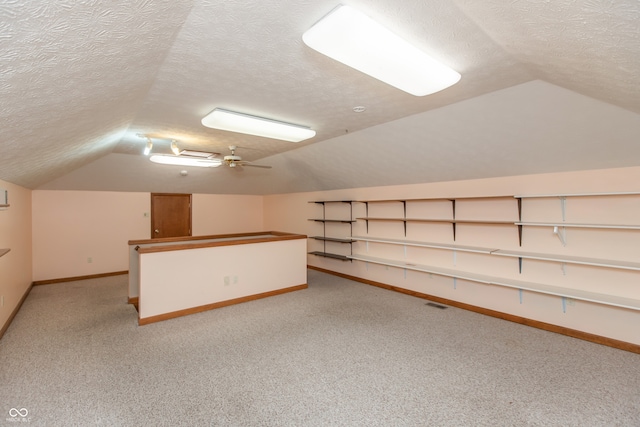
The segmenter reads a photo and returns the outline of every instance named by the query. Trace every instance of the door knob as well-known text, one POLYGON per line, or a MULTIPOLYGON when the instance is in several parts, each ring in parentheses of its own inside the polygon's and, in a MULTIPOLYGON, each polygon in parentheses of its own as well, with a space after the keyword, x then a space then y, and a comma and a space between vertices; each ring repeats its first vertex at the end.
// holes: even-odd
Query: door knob
POLYGON ((156 229, 154 230, 157 235, 159 232, 159 231, 160 230, 156 229))

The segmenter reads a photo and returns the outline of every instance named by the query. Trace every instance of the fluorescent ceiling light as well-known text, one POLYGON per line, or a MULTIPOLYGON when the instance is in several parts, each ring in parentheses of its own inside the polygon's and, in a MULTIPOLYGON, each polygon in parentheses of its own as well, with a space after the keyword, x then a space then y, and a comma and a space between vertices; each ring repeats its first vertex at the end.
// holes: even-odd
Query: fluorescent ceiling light
POLYGON ((151 161, 156 163, 172 165, 188 166, 205 167, 220 167, 223 160, 219 159, 193 158, 187 157, 168 155, 154 155, 150 157, 151 161))
POLYGON ((298 142, 315 136, 316 132, 310 128, 293 124, 278 121, 217 108, 202 119, 202 124, 207 127, 217 129, 271 138, 283 140, 291 142, 298 142))
POLYGON ((303 43, 321 53, 397 88, 416 96, 428 95, 444 89, 458 82, 461 77, 459 73, 439 62, 380 25, 367 16, 348 6, 340 5, 303 34, 303 43))

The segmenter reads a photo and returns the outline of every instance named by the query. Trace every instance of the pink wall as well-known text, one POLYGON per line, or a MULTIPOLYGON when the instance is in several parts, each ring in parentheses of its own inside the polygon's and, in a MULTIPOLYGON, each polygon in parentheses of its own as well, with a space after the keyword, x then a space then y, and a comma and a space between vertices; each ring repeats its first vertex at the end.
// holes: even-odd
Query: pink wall
POLYGON ((5 325, 9 317, 29 287, 32 281, 32 236, 31 223, 32 203, 30 190, 0 180, 0 188, 8 190, 10 207, 5 210, 0 210, 0 248, 10 248, 10 252, 0 258, 0 301, 4 296, 4 304, 0 306, 0 329, 5 325))
MULTIPOLYGON (((640 192, 640 167, 630 168, 522 176, 475 180, 278 195, 265 197, 265 227, 312 236, 322 234, 322 224, 307 219, 322 217, 322 205, 307 202, 315 200, 370 200, 539 194, 618 192, 640 192)), ((640 344, 640 312, 574 300, 563 311, 561 298, 537 293, 526 293, 520 304, 518 290, 463 280, 454 281, 450 278, 359 261, 347 262, 309 255, 307 264, 330 270, 399 287, 633 343, 640 344)), ((638 262, 640 231, 608 231, 588 229, 572 229, 568 231, 568 243, 564 247, 550 228, 525 227, 522 248, 518 242, 517 226, 513 225, 490 226, 460 225, 454 243, 450 224, 410 224, 405 238, 402 223, 370 223, 368 232, 364 221, 360 220, 353 225, 353 235, 434 242, 638 262)), ((615 295, 640 300, 640 289, 637 285, 640 272, 636 271, 569 265, 563 270, 560 263, 525 260, 522 275, 518 270, 518 259, 458 252, 453 256, 452 251, 405 247, 401 245, 369 244, 359 242, 352 245, 333 244, 331 252, 360 254, 532 282, 615 295)), ((567 203, 567 222, 588 222, 630 224, 640 224, 640 196, 570 199, 567 203)), ((491 202, 457 202, 456 217, 462 219, 493 219, 517 221, 517 205, 515 199, 491 202)), ((559 198, 551 199, 527 199, 523 201, 523 221, 562 220, 559 198)), ((451 215, 450 202, 408 203, 407 217, 444 218, 451 215)), ((369 204, 369 216, 402 217, 402 203, 369 204)), ((328 213, 340 218, 349 217, 348 204, 325 205, 328 213)), ((348 225, 331 225, 333 237, 347 237, 350 231, 348 225)), ((353 218, 364 217, 366 206, 362 203, 353 203, 353 218)), ((309 250, 322 250, 322 242, 308 239, 309 250)))
POLYGON ((46 191, 34 190, 33 195, 33 274, 35 281, 113 272, 127 270, 128 260, 127 242, 131 239, 149 238, 150 218, 143 215, 149 212, 150 198, 148 193, 91 192, 81 191, 46 191))
POLYGON ((263 227, 263 196, 225 195, 194 194, 193 199, 192 219, 193 223, 193 235, 210 235, 266 231, 263 227))
MULTIPOLYGON (((34 190, 33 198, 33 280, 45 280, 114 272, 128 270, 128 240, 150 238, 150 193, 144 193, 34 190)), ((192 220, 193 224, 193 235, 220 234, 262 230, 262 196, 201 195, 197 193, 193 198, 192 220)))

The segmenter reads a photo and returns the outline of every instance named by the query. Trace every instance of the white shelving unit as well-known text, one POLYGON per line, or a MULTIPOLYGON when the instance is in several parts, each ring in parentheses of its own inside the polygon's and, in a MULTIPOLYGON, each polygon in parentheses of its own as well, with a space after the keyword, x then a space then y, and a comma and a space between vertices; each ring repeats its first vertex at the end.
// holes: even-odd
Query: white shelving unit
POLYGON ((427 248, 442 249, 465 252, 471 252, 489 254, 494 251, 497 251, 498 249, 451 244, 404 240, 389 239, 383 238, 375 238, 360 236, 354 236, 351 238, 355 241, 359 241, 375 243, 381 243, 406 246, 423 247, 427 248))
MULTIPOLYGON (((392 260, 361 255, 354 255, 349 257, 355 260, 393 267, 460 279, 491 285, 513 288, 523 291, 527 291, 558 296, 564 298, 587 301, 601 304, 625 308, 640 311, 640 300, 586 291, 564 287, 529 282, 484 275, 453 269, 449 269, 426 265, 392 260)), ((563 299, 563 305, 567 303, 563 299)))
MULTIPOLYGON (((500 196, 459 198, 448 198, 380 200, 358 201, 366 204, 367 216, 355 219, 367 221, 367 234, 369 221, 394 222, 403 222, 405 226, 404 235, 407 236, 406 223, 411 221, 427 223, 453 223, 455 240, 455 223, 492 224, 508 224, 518 226, 520 246, 522 243, 522 227, 552 227, 564 245, 566 245, 565 228, 583 228, 640 230, 639 224, 586 223, 565 223, 567 198, 578 197, 639 196, 640 192, 612 192, 610 193, 588 193, 500 196), (519 221, 465 220, 455 219, 455 201, 461 199, 496 199, 505 197, 516 198, 519 221), (563 221, 551 222, 522 221, 522 199, 533 198, 559 198, 563 221), (407 218, 407 204, 416 201, 420 202, 446 200, 452 202, 452 219, 407 218), (398 202, 403 204, 403 217, 388 218, 384 217, 369 217, 369 203, 381 203, 398 202)), ((587 291, 568 287, 484 275, 472 272, 398 260, 382 258, 359 254, 353 254, 348 258, 358 261, 471 281, 485 284, 518 289, 522 295, 523 291, 533 292, 561 297, 564 309, 567 299, 572 299, 640 311, 640 299, 587 291)), ((363 236, 352 236, 351 240, 366 242, 367 253, 371 244, 387 244, 430 248, 518 258, 521 273, 523 259, 529 259, 635 271, 640 271, 640 262, 636 262, 567 255, 562 255, 486 247, 468 246, 454 244, 363 236)))
MULTIPOLYGON (((461 219, 456 217, 456 205, 458 201, 497 199, 512 199, 514 196, 504 195, 492 196, 483 197, 477 196, 442 198, 444 197, 409 199, 375 200, 358 200, 356 202, 365 204, 366 214, 364 217, 359 217, 355 219, 365 221, 367 230, 369 227, 369 221, 388 222, 402 222, 404 225, 404 234, 407 235, 407 223, 445 223, 452 224, 453 240, 456 241, 457 224, 472 224, 495 225, 514 225, 514 221, 500 220, 485 220, 461 219), (416 202, 434 202, 437 201, 445 201, 451 203, 451 218, 415 218, 407 217, 407 203, 416 202), (391 202, 401 203, 403 206, 403 216, 400 218, 371 217, 368 215, 369 209, 369 205, 375 203, 388 203, 391 202)), ((520 205, 520 201, 518 201, 518 210, 520 205)))
POLYGON ((521 209, 522 199, 558 198, 560 205, 562 221, 556 222, 524 222, 520 221, 516 223, 520 231, 520 242, 522 242, 522 226, 545 227, 553 227, 553 233, 557 235, 563 246, 567 245, 566 228, 612 229, 631 230, 640 230, 640 225, 611 224, 593 223, 565 223, 567 207, 567 200, 571 198, 596 197, 621 196, 639 196, 640 192, 602 192, 600 193, 566 193, 550 194, 528 195, 518 195, 514 196, 518 201, 520 208, 520 219, 522 219, 521 214, 521 209))
POLYGON ((587 265, 601 267, 632 270, 640 271, 640 263, 634 262, 611 260, 586 257, 580 257, 564 255, 558 255, 537 253, 521 251, 501 250, 497 250, 490 253, 494 255, 509 257, 516 257, 520 259, 531 259, 556 262, 562 263, 587 265))

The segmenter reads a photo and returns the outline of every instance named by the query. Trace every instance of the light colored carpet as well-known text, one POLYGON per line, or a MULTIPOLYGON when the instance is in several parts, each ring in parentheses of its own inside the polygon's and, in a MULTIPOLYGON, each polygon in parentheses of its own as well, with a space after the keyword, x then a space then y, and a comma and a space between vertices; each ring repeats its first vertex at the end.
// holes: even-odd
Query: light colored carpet
POLYGON ((309 289, 159 323, 138 327, 136 309, 126 304, 127 275, 35 287, 0 343, 0 425, 17 425, 8 412, 13 408, 27 408, 29 425, 66 426, 106 425, 111 426, 181 425, 248 426, 640 426, 640 355, 573 339, 454 308, 440 309, 424 305, 427 301, 308 270, 309 289))

